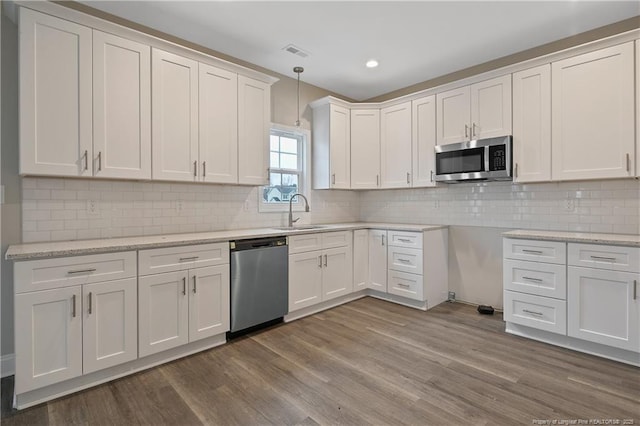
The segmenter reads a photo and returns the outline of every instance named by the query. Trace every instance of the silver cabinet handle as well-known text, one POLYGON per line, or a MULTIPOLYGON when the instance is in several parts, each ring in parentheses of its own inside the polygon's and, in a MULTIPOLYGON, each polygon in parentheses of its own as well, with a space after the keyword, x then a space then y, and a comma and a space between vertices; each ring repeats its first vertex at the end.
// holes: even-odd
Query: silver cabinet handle
POLYGON ((327 267, 328 265, 328 256, 326 253, 324 256, 324 266, 327 267))
POLYGON ((402 238, 398 238, 399 241, 406 242, 408 243, 412 241, 410 239, 402 238))
POLYGON ((332 175, 332 184, 335 185, 335 181, 336 181, 335 177, 335 173, 333 174, 332 175))
POLYGON ((629 153, 626 153, 626 171, 629 172, 630 170, 630 157, 629 153))
POLYGON ((380 237, 382 237, 382 246, 386 245, 385 244, 385 236, 384 234, 380 237))
POLYGON ((91 315, 92 313, 92 292, 89 292, 88 299, 88 314, 91 315))
POLYGON ((197 177, 197 161, 194 161, 194 177, 197 177))
POLYGON ((380 186, 379 179, 379 175, 376 175, 376 186, 380 186))
POLYGON ((75 318, 76 316, 76 297, 75 293, 72 297, 72 317, 75 318))
POLYGON ((322 265, 322 255, 319 255, 318 258, 318 267, 320 267, 321 269, 322 265))
POLYGON ((543 316, 543 313, 534 311, 532 311, 524 309, 523 312, 526 313, 533 315, 539 316, 543 316))
POLYGON ((179 260, 180 262, 196 260, 200 257, 198 256, 193 256, 189 257, 183 257, 179 258, 179 260))
POLYGON ((474 122, 472 125, 472 136, 475 137, 476 135, 476 125, 474 122))
POLYGON ((401 283, 397 283, 397 286, 405 288, 409 288, 410 286, 407 284, 401 283))
POLYGON ((524 249, 521 251, 525 253, 536 254, 543 254, 543 252, 538 250, 534 250, 524 249))
POLYGON ((206 177, 206 161, 203 161, 202 168, 203 169, 202 174, 203 177, 206 177))
POLYGON ((182 294, 185 295, 186 295, 186 277, 183 277, 182 280, 183 287, 182 290, 182 294))
POLYGON ((98 156, 98 171, 101 171, 102 170, 102 166, 101 151, 99 151, 98 156))
POLYGON ((397 261, 408 264, 408 263, 412 263, 410 261, 406 259, 398 258, 397 261))
POLYGON ((91 269, 76 270, 72 270, 67 272, 67 274, 71 275, 74 274, 88 273, 95 272, 96 270, 96 268, 89 268, 91 269))
POLYGON ((595 260, 602 260, 614 262, 618 259, 614 257, 606 257, 602 256, 590 255, 591 258, 595 260))
POLYGON ((193 293, 195 294, 197 291, 197 278, 194 274, 193 279, 193 293))
POLYGON ((410 184, 410 174, 411 173, 407 172, 407 184, 410 184))
POLYGON ((432 182, 434 181, 433 176, 434 173, 432 169, 430 172, 430 181, 432 182))
POLYGON ((514 177, 517 178, 518 176, 518 163, 515 163, 514 168, 514 177))
POLYGON ((465 126, 465 138, 468 138, 469 137, 468 134, 469 127, 466 123, 465 126))
POLYGON ((542 279, 529 277, 523 276, 522 278, 530 281, 539 282, 543 282, 543 280, 542 279))
POLYGON ((633 296, 633 300, 636 300, 637 298, 637 280, 634 280, 634 285, 633 296))
POLYGON ((84 170, 87 171, 88 169, 88 152, 89 151, 85 150, 84 155, 83 154, 85 164, 84 166, 84 170))

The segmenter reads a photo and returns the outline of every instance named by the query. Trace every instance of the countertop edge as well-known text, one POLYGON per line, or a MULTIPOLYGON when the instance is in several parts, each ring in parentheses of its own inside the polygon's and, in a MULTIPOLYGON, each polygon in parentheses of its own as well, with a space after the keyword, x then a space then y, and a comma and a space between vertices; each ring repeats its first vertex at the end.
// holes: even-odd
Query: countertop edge
POLYGON ((635 247, 640 247, 640 235, 628 234, 611 234, 589 233, 584 233, 564 231, 545 231, 523 230, 513 230, 511 231, 503 232, 502 236, 506 238, 539 240, 544 241, 575 242, 580 243, 602 244, 635 247))
POLYGON ((314 233, 322 233, 347 230, 370 229, 382 229, 399 231, 418 232, 448 228, 448 225, 397 224, 373 223, 363 223, 329 224, 321 224, 322 228, 291 230, 281 230, 266 228, 227 230, 188 234, 174 234, 147 236, 126 237, 110 239, 76 240, 19 244, 9 246, 5 254, 5 259, 12 261, 21 261, 108 253, 205 244, 216 243, 239 239, 300 235, 314 233), (52 248, 38 247, 51 244, 52 248))

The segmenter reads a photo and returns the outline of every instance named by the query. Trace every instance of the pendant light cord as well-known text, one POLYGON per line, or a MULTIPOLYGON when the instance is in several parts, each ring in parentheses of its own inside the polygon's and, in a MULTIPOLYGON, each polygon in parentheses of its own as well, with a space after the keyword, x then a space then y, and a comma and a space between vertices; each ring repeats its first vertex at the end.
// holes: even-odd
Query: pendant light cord
POLYGON ((295 122, 296 127, 300 127, 301 123, 300 122, 300 75, 304 70, 304 68, 298 66, 293 68, 293 72, 297 73, 297 117, 296 124, 295 122))

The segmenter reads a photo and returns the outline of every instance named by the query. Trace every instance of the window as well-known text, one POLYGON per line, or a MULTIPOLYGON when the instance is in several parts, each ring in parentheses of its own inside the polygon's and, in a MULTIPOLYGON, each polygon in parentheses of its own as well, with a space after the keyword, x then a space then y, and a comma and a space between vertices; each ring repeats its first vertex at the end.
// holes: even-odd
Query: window
MULTIPOLYGON (((308 194, 307 173, 307 143, 309 132, 303 129, 293 128, 273 124, 270 134, 270 185, 261 187, 259 192, 260 204, 260 211, 288 211, 290 198, 296 193, 308 194)), ((303 206, 297 196, 293 202, 294 210, 300 210, 303 206)))

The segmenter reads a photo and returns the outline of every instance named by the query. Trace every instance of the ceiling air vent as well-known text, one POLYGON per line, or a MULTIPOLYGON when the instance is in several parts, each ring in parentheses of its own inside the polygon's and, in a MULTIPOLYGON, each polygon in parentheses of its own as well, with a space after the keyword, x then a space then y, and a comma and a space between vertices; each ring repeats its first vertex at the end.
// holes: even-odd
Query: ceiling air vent
POLYGON ((311 54, 292 44, 290 44, 281 49, 283 50, 298 56, 304 58, 308 57, 311 54))

